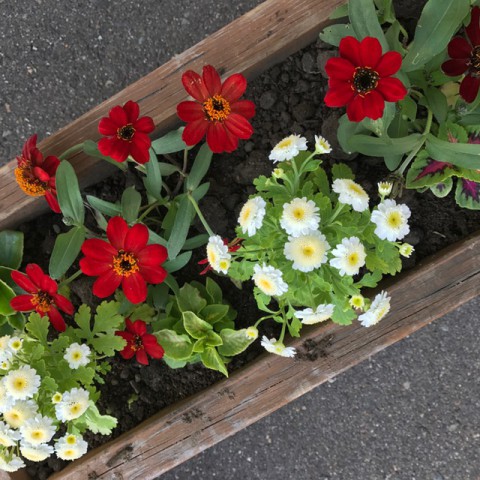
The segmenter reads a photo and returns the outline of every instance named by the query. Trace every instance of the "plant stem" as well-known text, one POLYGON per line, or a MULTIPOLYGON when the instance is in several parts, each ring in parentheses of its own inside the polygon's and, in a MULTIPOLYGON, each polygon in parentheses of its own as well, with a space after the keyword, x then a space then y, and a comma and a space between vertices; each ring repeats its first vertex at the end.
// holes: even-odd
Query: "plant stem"
POLYGON ((80 276, 83 272, 80 270, 77 271, 69 277, 61 282, 60 281, 59 288, 60 288, 69 284, 74 280, 80 276))
POLYGON ((77 144, 72 147, 71 147, 64 152, 58 157, 61 161, 66 159, 72 155, 83 150, 83 142, 78 144, 77 144))
POLYGON ((191 202, 202 224, 209 235, 210 237, 215 236, 215 235, 211 229, 199 208, 198 204, 191 194, 187 194, 189 199, 191 202))
POLYGON ((138 219, 138 222, 140 222, 154 209, 161 204, 159 203, 161 202, 157 201, 148 206, 148 207, 142 214, 138 219))
POLYGON ((282 344, 285 336, 287 323, 287 320, 284 314, 283 317, 284 322, 283 322, 281 334, 278 341, 282 344))
POLYGON ((344 203, 338 202, 337 206, 333 213, 331 218, 329 220, 329 224, 332 224, 333 222, 341 212, 343 209, 345 205, 344 203))

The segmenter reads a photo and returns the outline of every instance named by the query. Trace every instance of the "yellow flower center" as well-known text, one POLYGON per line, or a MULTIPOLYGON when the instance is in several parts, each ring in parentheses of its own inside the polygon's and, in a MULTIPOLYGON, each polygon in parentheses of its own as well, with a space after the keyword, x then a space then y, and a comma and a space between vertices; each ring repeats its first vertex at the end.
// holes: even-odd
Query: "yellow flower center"
POLYGON ((68 449, 64 451, 63 454, 66 457, 73 457, 75 455, 75 451, 72 449, 68 449))
POLYGON ((223 259, 225 260, 221 260, 219 264, 220 269, 224 270, 228 269, 228 268, 230 264, 229 260, 223 259))
POLYGON ((41 440, 39 439, 43 438, 43 432, 39 430, 34 430, 36 431, 31 432, 31 437, 36 440, 41 440))
POLYGON ((25 389, 27 385, 27 383, 25 379, 21 378, 17 378, 13 383, 13 385, 15 389, 20 391, 25 389))
POLYGON ((57 393, 53 395, 52 400, 55 403, 59 403, 62 399, 62 395, 59 393, 57 393))
POLYGON ((288 138, 284 138, 278 145, 278 148, 285 149, 285 148, 289 148, 292 144, 293 143, 292 139, 288 138))
POLYGON ((53 301, 52 297, 48 293, 44 291, 40 291, 34 295, 31 301, 37 311, 37 312, 41 312, 45 313, 49 312, 53 301))
POLYGON ((348 257, 348 263, 352 266, 356 265, 358 262, 358 253, 354 252, 355 253, 351 253, 348 257))
POLYGON ((388 225, 392 228, 397 228, 401 225, 402 221, 402 220, 401 216, 399 212, 391 212, 388 217, 387 220, 388 225))
POLYGON ((203 104, 203 110, 208 120, 214 122, 218 121, 222 122, 227 119, 231 111, 230 103, 224 98, 220 95, 215 95, 207 99, 203 104))
POLYGON ((303 219, 305 215, 305 211, 303 208, 299 207, 298 207, 293 210, 293 215, 296 220, 301 220, 303 219))
POLYGON ((127 125, 120 127, 117 131, 117 138, 124 141, 131 142, 135 134, 135 129, 132 124, 127 124, 127 125))
POLYGON ((21 348, 22 344, 22 342, 18 340, 17 340, 13 342, 12 343, 11 345, 12 349, 17 350, 21 348))
POLYGON ((353 182, 349 185, 348 189, 357 194, 361 195, 365 193, 362 187, 353 182))
POLYGON ((251 209, 252 208, 248 207, 244 209, 241 216, 241 219, 243 223, 248 221, 249 218, 251 214, 251 209))
POLYGON ((119 250, 117 255, 113 258, 113 270, 119 275, 127 277, 134 273, 138 272, 140 268, 139 268, 137 259, 135 255, 129 252, 126 252, 122 250, 119 250))
POLYGON ((69 445, 74 445, 76 442, 76 437, 74 435, 70 435, 66 437, 66 443, 71 444, 69 445))
POLYGON ((48 187, 47 183, 41 181, 34 176, 30 168, 26 165, 24 166, 19 166, 14 170, 14 174, 17 182, 22 191, 28 195, 35 197, 40 196, 44 196, 49 188, 48 187))
POLYGON ((304 256, 309 258, 313 256, 315 252, 315 250, 311 245, 307 245, 302 247, 302 252, 304 256))
POLYGON ((272 288, 272 283, 267 279, 262 279, 259 281, 259 285, 263 290, 267 291, 270 291, 272 288))
POLYGON ((82 358, 82 354, 80 352, 76 351, 77 352, 74 352, 72 356, 73 360, 77 361, 81 359, 82 358))
POLYGON ((80 404, 76 403, 72 405, 71 405, 69 410, 71 415, 79 415, 77 414, 81 411, 81 407, 80 404))

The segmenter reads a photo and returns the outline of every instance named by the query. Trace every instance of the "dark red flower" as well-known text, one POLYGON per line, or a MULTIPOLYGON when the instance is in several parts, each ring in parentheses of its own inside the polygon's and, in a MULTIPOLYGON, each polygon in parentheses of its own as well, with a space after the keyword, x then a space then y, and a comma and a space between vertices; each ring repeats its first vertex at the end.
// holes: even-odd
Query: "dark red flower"
MULTIPOLYGON (((235 252, 239 249, 240 249, 242 245, 243 239, 237 237, 233 241, 229 243, 228 238, 224 238, 223 241, 224 245, 228 246, 228 252, 230 253, 235 252)), ((207 265, 200 273, 200 275, 203 275, 207 273, 214 268, 210 265, 208 257, 199 261, 198 262, 199 265, 207 265)))
POLYGON ((119 106, 113 107, 109 113, 109 117, 103 117, 100 121, 98 127, 99 133, 106 136, 98 142, 98 149, 103 155, 108 156, 118 162, 124 162, 130 154, 135 161, 141 164, 146 164, 149 160, 149 149, 151 145, 151 138, 147 135, 154 131, 155 127, 152 118, 147 116, 139 117, 139 106, 136 102, 128 101, 123 107, 119 106))
POLYGON ((480 7, 473 7, 471 14, 471 20, 469 24, 465 29, 469 42, 465 38, 458 36, 454 37, 448 44, 448 55, 451 58, 442 64, 442 69, 448 76, 456 76, 466 74, 460 85, 460 95, 465 101, 470 103, 474 101, 478 93, 480 85, 480 7))
POLYGON ((381 118, 383 114, 385 101, 396 102, 403 99, 408 91, 399 79, 390 77, 400 69, 402 60, 401 56, 398 52, 390 51, 382 55, 382 49, 378 39, 371 37, 366 37, 360 42, 353 37, 349 36, 341 40, 339 46, 340 57, 330 58, 325 65, 325 69, 329 77, 329 90, 325 97, 326 106, 335 107, 346 106, 348 119, 353 122, 359 122, 366 117, 375 120, 381 118))
POLYGON ((118 216, 110 219, 107 226, 107 232, 108 241, 97 239, 87 239, 82 246, 82 251, 85 257, 80 260, 80 267, 83 273, 90 276, 100 276, 93 284, 93 294, 101 298, 109 297, 121 285, 128 300, 135 304, 145 301, 147 294, 147 283, 156 284, 163 282, 168 273, 160 266, 167 258, 167 249, 159 244, 147 245, 149 235, 147 227, 141 224, 136 224, 130 229, 124 219, 118 216))
POLYGON ((56 281, 42 271, 40 266, 36 264, 28 264, 26 268, 26 275, 20 272, 15 270, 11 272, 11 277, 16 284, 29 294, 19 295, 13 298, 10 302, 11 307, 16 311, 25 312, 35 311, 42 317, 47 315, 54 328, 58 331, 63 332, 66 328, 65 322, 59 311, 60 310, 70 315, 74 313, 74 308, 71 302, 67 298, 62 295, 58 294, 58 286, 56 281))
POLYGON ((183 74, 182 82, 186 90, 196 101, 183 101, 177 107, 177 113, 181 120, 187 122, 182 138, 188 146, 196 145, 206 134, 208 147, 215 153, 232 152, 237 148, 239 139, 249 139, 254 130, 248 120, 255 115, 255 106, 253 102, 246 100, 239 100, 246 90, 247 82, 244 76, 240 74, 233 74, 222 83, 219 74, 213 66, 208 65, 203 68, 202 76, 191 70, 183 74))
POLYGON ((161 345, 159 345, 155 336, 147 333, 146 323, 142 320, 137 320, 133 323, 128 319, 126 319, 126 330, 114 332, 116 335, 120 336, 126 340, 127 344, 120 354, 124 359, 129 359, 136 355, 136 360, 141 364, 148 365, 149 363, 147 354, 156 359, 161 359, 164 354, 164 350, 161 345))
POLYGON ((44 196, 51 209, 56 213, 61 213, 57 198, 55 178, 56 171, 61 161, 56 156, 49 156, 44 159, 42 154, 36 145, 37 139, 36 133, 26 141, 23 147, 21 156, 17 156, 17 167, 14 171, 17 183, 26 194, 32 196, 44 196))

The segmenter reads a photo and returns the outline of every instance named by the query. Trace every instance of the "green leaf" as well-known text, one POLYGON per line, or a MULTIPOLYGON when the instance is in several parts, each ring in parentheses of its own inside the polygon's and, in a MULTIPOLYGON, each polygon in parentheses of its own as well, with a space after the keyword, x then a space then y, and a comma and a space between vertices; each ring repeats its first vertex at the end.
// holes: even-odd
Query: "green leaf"
POLYGON ((86 198, 89 204, 94 208, 105 215, 112 217, 121 215, 122 210, 120 205, 105 201, 91 195, 87 195, 86 198))
POLYGON ((149 161, 145 164, 146 171, 146 175, 144 179, 144 183, 147 193, 157 200, 162 200, 161 192, 162 184, 162 177, 158 160, 156 155, 153 149, 149 149, 149 161))
POLYGON ((205 196, 208 191, 210 186, 210 182, 207 182, 202 184, 191 193, 192 197, 196 200, 197 203, 205 196))
POLYGON ((201 314, 202 318, 206 321, 212 325, 221 320, 226 316, 228 312, 230 307, 224 304, 211 304, 213 305, 208 305, 202 309, 201 314))
POLYGON ((179 168, 174 165, 168 163, 160 162, 159 163, 159 169, 162 176, 168 176, 176 172, 179 172, 179 168))
POLYGON ((183 323, 186 330, 190 336, 196 339, 200 339, 206 337, 209 331, 211 331, 213 327, 208 323, 201 319, 196 315, 192 312, 188 311, 186 312, 182 312, 183 323))
POLYGON ((210 149, 207 143, 204 143, 199 150, 187 178, 186 183, 186 190, 192 191, 196 189, 208 171, 210 166, 213 155, 213 153, 210 149))
POLYGON ((64 160, 60 164, 56 172, 56 187, 58 200, 63 216, 71 223, 78 225, 83 225, 85 213, 82 199, 76 174, 70 163, 64 160))
POLYGON ((206 346, 206 336, 202 338, 197 340, 193 345, 192 350, 193 353, 201 353, 205 350, 206 346))
POLYGON ((193 346, 188 335, 178 333, 172 330, 165 329, 154 333, 154 334, 157 339, 159 344, 164 348, 166 356, 176 361, 187 360, 192 354, 192 350, 193 346))
POLYGON ((348 7, 349 18, 354 32, 357 39, 361 40, 367 37, 374 37, 378 39, 382 47, 383 53, 387 52, 389 49, 388 43, 379 22, 374 3, 370 0, 353 0, 349 2, 348 7))
POLYGON ((29 334, 38 340, 39 340, 41 344, 46 345, 49 326, 50 322, 48 316, 41 317, 36 313, 31 313, 26 324, 26 329, 29 334))
POLYGON ((207 301, 201 295, 198 289, 187 283, 182 286, 182 287, 176 297, 179 309, 183 312, 188 311, 193 312, 199 314, 203 308, 207 305, 207 301))
POLYGON ((107 435, 111 434, 112 430, 117 426, 117 419, 111 416, 107 415, 101 415, 98 409, 94 403, 90 401, 90 406, 82 416, 81 418, 85 421, 89 430, 96 434, 99 433, 103 435, 107 435))
POLYGON ((211 347, 207 347, 205 351, 201 353, 201 359, 204 365, 208 368, 218 371, 222 373, 228 378, 228 372, 223 361, 215 348, 211 347))
POLYGON ((255 340, 246 336, 246 329, 237 330, 229 329, 224 329, 219 333, 223 341, 223 345, 218 347, 218 352, 222 355, 231 357, 239 354, 248 348, 248 346, 255 340))
POLYGON ((354 175, 351 169, 345 164, 339 164, 335 163, 332 167, 332 176, 333 180, 338 179, 347 179, 354 180, 354 175))
POLYGON ((174 222, 171 234, 168 240, 167 247, 169 258, 170 260, 174 260, 182 249, 185 243, 192 220, 192 218, 194 211, 193 206, 187 195, 186 195, 181 198, 176 216, 174 222))
POLYGON ((354 150, 350 145, 349 141, 352 136, 358 134, 367 132, 367 130, 362 123, 354 122, 350 122, 346 114, 344 114, 339 120, 339 124, 337 132, 337 137, 340 145, 343 151, 348 154, 352 153, 354 150))
POLYGON ((9 316, 15 313, 15 311, 10 305, 10 300, 14 298, 16 295, 12 288, 4 282, 5 281, 0 280, 0 315, 9 316))
POLYGON ((331 20, 339 18, 347 17, 348 15, 348 3, 339 6, 330 14, 329 19, 331 20))
POLYGON ((177 271, 183 268, 190 260, 192 256, 192 252, 188 251, 183 253, 179 255, 173 260, 167 260, 162 266, 167 272, 172 273, 177 271))
POLYGON ((7 230, 0 232, 0 266, 7 267, 15 270, 19 268, 23 257, 24 241, 24 236, 22 232, 7 230))
POLYGON ((354 150, 365 155, 376 156, 394 155, 407 153, 417 147, 422 140, 422 135, 418 134, 411 134, 406 137, 400 138, 380 138, 364 135, 355 135, 349 139, 349 144, 354 150))
POLYGON ((25 319, 24 315, 20 312, 16 312, 15 314, 9 315, 9 316, 5 318, 8 320, 8 324, 13 328, 16 330, 23 331, 25 324, 25 319))
POLYGON ((367 273, 363 275, 362 279, 355 284, 356 287, 359 288, 365 287, 372 288, 376 287, 378 283, 381 279, 382 275, 380 271, 376 271, 372 273, 367 273))
POLYGON ((84 226, 75 226, 65 233, 59 234, 56 239, 49 265, 49 273, 52 278, 56 280, 60 279, 67 271, 71 266, 77 257, 80 251, 86 235, 86 231, 84 226))
POLYGON ((200 234, 186 240, 183 249, 186 250, 192 250, 200 247, 204 245, 208 242, 208 238, 209 238, 208 234, 200 234))
POLYGON ((346 36, 354 36, 355 38, 355 33, 352 28, 351 24, 337 24, 325 27, 323 31, 320 33, 319 38, 326 43, 338 47, 342 38, 346 36))
POLYGON ((438 161, 451 163, 451 164, 468 169, 478 169, 480 164, 480 149, 478 144, 453 143, 436 138, 433 134, 429 134, 427 138, 426 149, 432 158, 438 161))
POLYGON ((178 129, 170 132, 156 140, 152 142, 151 146, 157 155, 160 155, 178 152, 187 149, 191 148, 184 143, 182 139, 182 134, 185 127, 181 127, 178 129))
POLYGON ((209 331, 206 336, 205 339, 205 345, 207 346, 214 347, 221 346, 223 343, 222 337, 213 331, 209 331))
POLYGON ((166 354, 163 358, 163 360, 170 368, 175 369, 184 368, 187 363, 187 361, 183 360, 180 361, 169 358, 166 354))
POLYGON ((113 357, 117 351, 121 351, 126 345, 126 341, 122 337, 111 334, 107 335, 103 335, 93 338, 90 342, 98 354, 102 354, 113 357))
POLYGON ((206 282, 206 290, 208 294, 210 297, 211 303, 218 304, 222 302, 223 295, 220 287, 214 280, 209 277, 207 277, 206 282))
POLYGON ((430 87, 425 90, 425 99, 427 103, 439 124, 443 124, 446 120, 448 109, 447 99, 446 99, 445 95, 441 92, 439 88, 430 87))
POLYGON ((156 233, 150 229, 148 229, 149 233, 149 239, 148 244, 157 244, 167 247, 167 242, 164 238, 160 236, 156 233))
POLYGON ((406 186, 411 189, 413 188, 418 189, 424 187, 430 187, 445 181, 448 178, 459 173, 459 169, 446 162, 438 161, 430 158, 425 150, 422 150, 417 156, 407 172, 406 181, 406 186))
POLYGON ((74 319, 79 328, 86 339, 91 338, 93 335, 91 331, 91 309, 86 305, 82 303, 78 309, 77 313, 75 314, 74 319))
POLYGON ((458 205, 464 208, 475 210, 480 210, 480 183, 471 181, 460 177, 457 181, 457 185, 455 194, 455 198, 458 205))
POLYGON ((139 210, 141 205, 141 194, 134 189, 136 188, 132 186, 123 191, 121 202, 122 216, 128 224, 130 224, 136 221, 138 217, 139 210))
POLYGON ((95 319, 92 332, 95 334, 102 332, 113 332, 119 329, 125 318, 119 314, 120 307, 120 303, 115 301, 103 301, 96 309, 95 319))
POLYGON ((444 180, 444 181, 430 187, 430 189, 434 195, 440 198, 442 198, 448 195, 452 189, 453 185, 453 181, 451 177, 444 180))
POLYGON ((409 48, 407 55, 403 60, 402 69, 406 72, 423 69, 425 64, 442 51, 445 50, 452 37, 459 28, 463 20, 467 15, 470 7, 469 0, 444 0, 440 3, 436 0, 429 0, 425 6, 416 27, 414 38, 409 48))

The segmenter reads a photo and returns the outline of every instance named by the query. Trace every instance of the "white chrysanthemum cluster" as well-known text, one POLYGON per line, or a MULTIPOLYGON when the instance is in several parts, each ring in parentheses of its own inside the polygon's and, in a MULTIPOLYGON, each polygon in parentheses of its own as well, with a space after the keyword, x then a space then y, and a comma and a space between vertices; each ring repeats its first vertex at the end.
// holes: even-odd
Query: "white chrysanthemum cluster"
POLYGON ((339 200, 341 203, 350 205, 356 212, 363 212, 369 208, 369 199, 368 195, 360 185, 352 180, 348 179, 335 179, 332 185, 333 191, 339 195, 339 200))
POLYGON ((383 318, 387 315, 390 310, 390 298, 385 291, 383 291, 375 297, 369 309, 364 313, 359 316, 358 319, 364 327, 369 327, 376 324, 383 318))
POLYGON ((56 453, 58 457, 64 460, 74 460, 79 458, 87 452, 88 446, 87 442, 84 441, 82 437, 78 435, 74 435, 70 434, 60 438, 56 444, 55 449, 56 453))
POLYGON ((81 366, 86 366, 90 362, 90 358, 91 352, 90 348, 86 344, 81 345, 77 343, 72 343, 65 351, 64 359, 68 362, 70 369, 77 369, 81 366))
POLYGON ((307 139, 298 135, 291 135, 279 141, 274 147, 269 156, 269 159, 273 161, 274 163, 279 162, 290 160, 297 156, 300 153, 298 152, 307 150, 307 139))
POLYGON ((262 266, 258 265, 254 265, 254 273, 252 278, 256 286, 265 294, 271 296, 280 296, 288 291, 288 285, 283 280, 283 275, 281 271, 271 266, 267 266, 264 262, 262 266))
POLYGON ((287 233, 293 237, 297 237, 308 233, 309 231, 317 229, 320 223, 320 217, 318 213, 319 209, 314 202, 303 197, 304 198, 295 198, 289 203, 284 203, 282 216, 280 219, 280 225, 287 233))
POLYGON ((334 304, 321 304, 314 310, 311 308, 307 308, 303 310, 295 312, 295 316, 300 319, 303 324, 311 325, 319 323, 330 319, 333 314, 334 310, 334 304))
POLYGON ((219 235, 215 235, 210 237, 206 249, 207 253, 207 257, 209 264, 215 272, 227 273, 230 266, 231 260, 231 256, 229 252, 228 247, 219 235))
POLYGON ((62 400, 55 404, 55 413, 58 420, 65 422, 79 418, 87 409, 89 405, 89 392, 81 388, 74 388, 62 394, 62 400))
POLYGON ((372 212, 371 220, 376 226, 375 233, 379 238, 394 241, 403 239, 410 231, 408 220, 411 214, 410 210, 407 205, 401 204, 397 205, 395 200, 388 199, 378 205, 378 209, 372 212))
POLYGON ((265 211, 266 203, 264 199, 260 197, 255 197, 248 200, 241 209, 238 220, 243 233, 249 236, 253 236, 261 226, 265 215, 265 211))
POLYGON ((288 237, 288 241, 285 245, 283 250, 285 257, 293 262, 292 268, 304 272, 309 272, 319 267, 327 261, 327 252, 330 248, 325 236, 317 230, 311 230, 308 234, 295 237, 288 237))
POLYGON ((269 339, 264 335, 261 341, 261 345, 270 353, 273 353, 280 356, 285 357, 294 357, 296 354, 296 349, 292 347, 287 347, 281 342, 276 340, 275 338, 269 339))
POLYGON ((358 274, 361 267, 365 266, 366 252, 364 246, 357 237, 352 237, 348 238, 344 238, 340 244, 336 246, 332 253, 335 257, 330 260, 330 265, 338 269, 341 276, 348 275, 352 276, 358 274))

